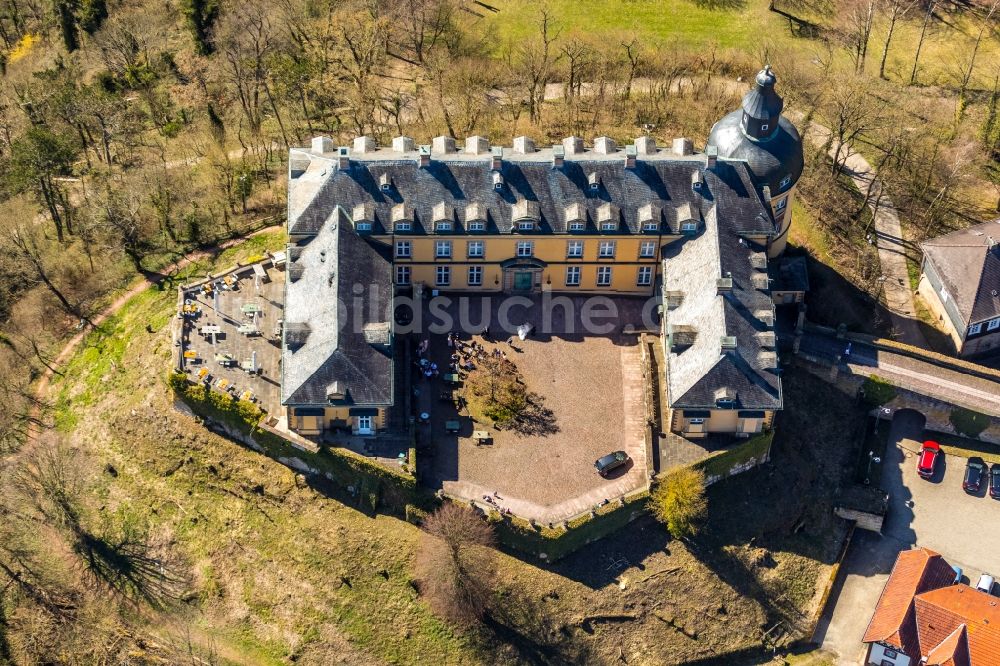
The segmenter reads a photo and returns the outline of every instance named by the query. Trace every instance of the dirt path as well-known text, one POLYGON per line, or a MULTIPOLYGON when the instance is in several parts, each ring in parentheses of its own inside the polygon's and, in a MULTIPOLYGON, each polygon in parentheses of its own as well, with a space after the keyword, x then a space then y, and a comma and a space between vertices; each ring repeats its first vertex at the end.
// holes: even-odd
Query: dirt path
POLYGON ((216 252, 235 247, 249 238, 280 229, 282 225, 273 225, 256 231, 246 236, 230 239, 214 246, 194 251, 160 270, 162 277, 152 279, 145 277, 140 279, 95 316, 91 318, 89 325, 85 326, 68 341, 40 377, 35 389, 35 404, 30 413, 27 443, 34 441, 43 429, 40 425, 42 416, 40 406, 46 398, 55 367, 64 365, 71 357, 89 332, 114 315, 131 299, 151 287, 158 285, 168 275, 176 272, 191 264, 216 252))

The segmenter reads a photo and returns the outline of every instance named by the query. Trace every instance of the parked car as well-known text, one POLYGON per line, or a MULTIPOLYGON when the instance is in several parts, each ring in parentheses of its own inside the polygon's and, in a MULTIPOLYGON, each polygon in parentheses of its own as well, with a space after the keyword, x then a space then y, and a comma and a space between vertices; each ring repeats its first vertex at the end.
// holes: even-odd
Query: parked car
POLYGON ((940 445, 936 442, 928 439, 924 443, 917 461, 917 471, 919 476, 925 479, 929 479, 933 477, 936 467, 937 461, 941 453, 940 445))
POLYGON ((1000 499, 1000 463, 993 463, 990 468, 989 492, 991 497, 996 499, 1000 499))
POLYGON ((599 458, 595 463, 595 467, 597 471, 602 477, 606 477, 610 472, 626 464, 629 459, 628 455, 623 451, 616 451, 599 458))
POLYGON ((993 576, 984 572, 977 581, 976 589, 991 595, 995 580, 993 576))
POLYGON ((970 457, 967 462, 963 482, 963 488, 966 492, 973 493, 977 493, 981 488, 986 472, 986 465, 982 458, 978 457, 970 457))

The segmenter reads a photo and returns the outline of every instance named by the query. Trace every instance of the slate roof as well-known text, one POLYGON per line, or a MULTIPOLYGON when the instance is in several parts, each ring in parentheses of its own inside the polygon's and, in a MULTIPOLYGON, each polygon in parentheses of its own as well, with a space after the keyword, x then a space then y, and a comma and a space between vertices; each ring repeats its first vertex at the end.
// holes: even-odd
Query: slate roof
POLYGON ((552 148, 525 154, 504 155, 499 173, 504 181, 500 190, 494 189, 491 155, 457 153, 434 156, 426 167, 420 167, 418 152, 400 153, 385 149, 352 156, 347 169, 339 169, 335 160, 313 159, 314 165, 293 181, 289 198, 289 231, 293 234, 312 234, 323 224, 331 208, 338 203, 350 212, 358 204, 370 202, 375 206, 375 234, 391 231, 391 207, 404 202, 413 208, 415 234, 432 234, 433 207, 443 203, 455 210, 455 232, 465 233, 465 208, 478 203, 487 213, 487 227, 484 234, 511 233, 515 227, 514 206, 524 201, 537 202, 540 216, 538 233, 567 233, 566 216, 572 205, 579 204, 586 211, 587 227, 582 233, 641 234, 638 209, 653 202, 662 212, 661 224, 674 220, 678 210, 687 204, 702 217, 714 204, 747 232, 770 233, 775 225, 758 198, 751 194, 755 186, 747 166, 738 162, 719 162, 713 170, 706 170, 704 156, 682 157, 665 150, 639 156, 634 168, 626 168, 624 151, 607 154, 592 152, 565 156, 562 167, 552 168, 552 148), (618 232, 599 232, 597 222, 599 209, 609 202, 621 212, 618 232), (701 173, 704 182, 697 192, 692 187, 692 174, 701 173), (383 174, 388 174, 392 184, 387 192, 378 184, 383 174), (592 173, 598 178, 598 190, 591 190, 587 179, 592 173))
POLYGON ((924 547, 900 552, 879 599, 874 613, 863 638, 863 642, 882 642, 901 650, 915 659, 920 659, 920 643, 917 632, 914 595, 946 585, 953 581, 954 573, 949 564, 937 553, 924 547))
POLYGON ((924 242, 921 247, 927 261, 931 264, 956 305, 965 325, 983 321, 1000 316, 1000 220, 980 224, 924 242))
POLYGON ((315 236, 290 248, 289 273, 285 288, 284 331, 283 335, 281 401, 285 405, 391 405, 393 392, 393 367, 388 334, 392 303, 391 284, 391 260, 387 248, 358 235, 340 209, 331 207, 315 236), (343 400, 330 401, 327 393, 335 389, 346 394, 343 400), (300 276, 292 280, 292 269, 300 276))
POLYGON ((771 350, 763 344, 761 333, 772 331, 773 303, 767 290, 754 287, 753 276, 766 277, 766 262, 762 271, 751 265, 751 256, 762 249, 743 239, 734 221, 712 209, 705 221, 704 230, 695 237, 682 239, 664 251, 663 280, 666 292, 683 292, 679 307, 668 307, 669 296, 664 299, 664 314, 669 332, 678 327, 695 332, 694 343, 687 347, 666 349, 668 400, 673 408, 712 408, 717 407, 720 390, 735 398, 735 409, 780 409, 782 405, 780 377, 764 358, 771 350), (720 294, 719 278, 731 278, 732 288, 720 294), (735 349, 723 349, 722 337, 735 337, 735 349))

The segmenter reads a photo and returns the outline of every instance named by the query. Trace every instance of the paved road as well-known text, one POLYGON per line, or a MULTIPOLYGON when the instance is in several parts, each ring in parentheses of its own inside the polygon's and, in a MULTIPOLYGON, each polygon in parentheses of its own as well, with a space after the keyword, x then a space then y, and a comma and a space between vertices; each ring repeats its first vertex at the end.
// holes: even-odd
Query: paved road
POLYGON ((826 612, 820 623, 815 639, 826 649, 839 655, 839 664, 857 664, 861 654, 861 639, 898 552, 916 545, 927 547, 940 553, 951 563, 962 567, 967 576, 977 576, 981 571, 1000 572, 1000 502, 986 497, 985 490, 977 496, 970 496, 960 489, 965 460, 947 455, 931 481, 920 479, 916 474, 914 453, 922 439, 924 419, 913 410, 900 410, 892 421, 881 485, 890 495, 889 511, 882 536, 858 531, 843 566, 826 612))

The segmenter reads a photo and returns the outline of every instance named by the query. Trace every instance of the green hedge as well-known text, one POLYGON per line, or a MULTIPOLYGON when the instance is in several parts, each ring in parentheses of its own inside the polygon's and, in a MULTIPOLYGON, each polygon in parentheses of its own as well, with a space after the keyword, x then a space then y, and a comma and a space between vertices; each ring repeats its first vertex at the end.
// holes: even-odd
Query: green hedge
POLYGON ((213 390, 201 383, 191 384, 185 374, 174 372, 168 377, 168 383, 175 393, 199 416, 207 420, 222 423, 247 435, 271 458, 298 459, 336 485, 340 491, 356 503, 373 511, 383 505, 400 514, 404 513, 406 504, 427 505, 428 501, 411 476, 385 468, 365 457, 345 449, 322 447, 318 453, 311 453, 295 447, 285 439, 257 427, 264 413, 250 402, 235 400, 228 394, 213 390))
POLYGON ((949 419, 951 423, 959 434, 973 439, 977 438, 990 424, 991 418, 984 414, 964 408, 959 407, 950 412, 949 419))
POLYGON ((592 542, 610 535, 619 530, 636 518, 647 512, 646 501, 650 495, 647 489, 625 496, 623 505, 604 505, 612 507, 607 513, 594 515, 585 514, 567 523, 569 529, 561 527, 532 527, 529 522, 516 516, 503 516, 492 511, 488 518, 495 526, 499 542, 512 549, 538 557, 544 553, 548 562, 557 561, 592 542))
POLYGON ((694 467, 703 471, 706 477, 715 477, 726 478, 730 475, 730 471, 735 465, 744 463, 755 457, 758 463, 769 449, 774 435, 774 430, 753 437, 738 445, 718 452, 694 464, 694 467))
POLYGON ((865 379, 862 386, 863 400, 868 404, 877 407, 885 404, 891 401, 897 394, 896 388, 891 382, 876 375, 873 375, 865 379))

